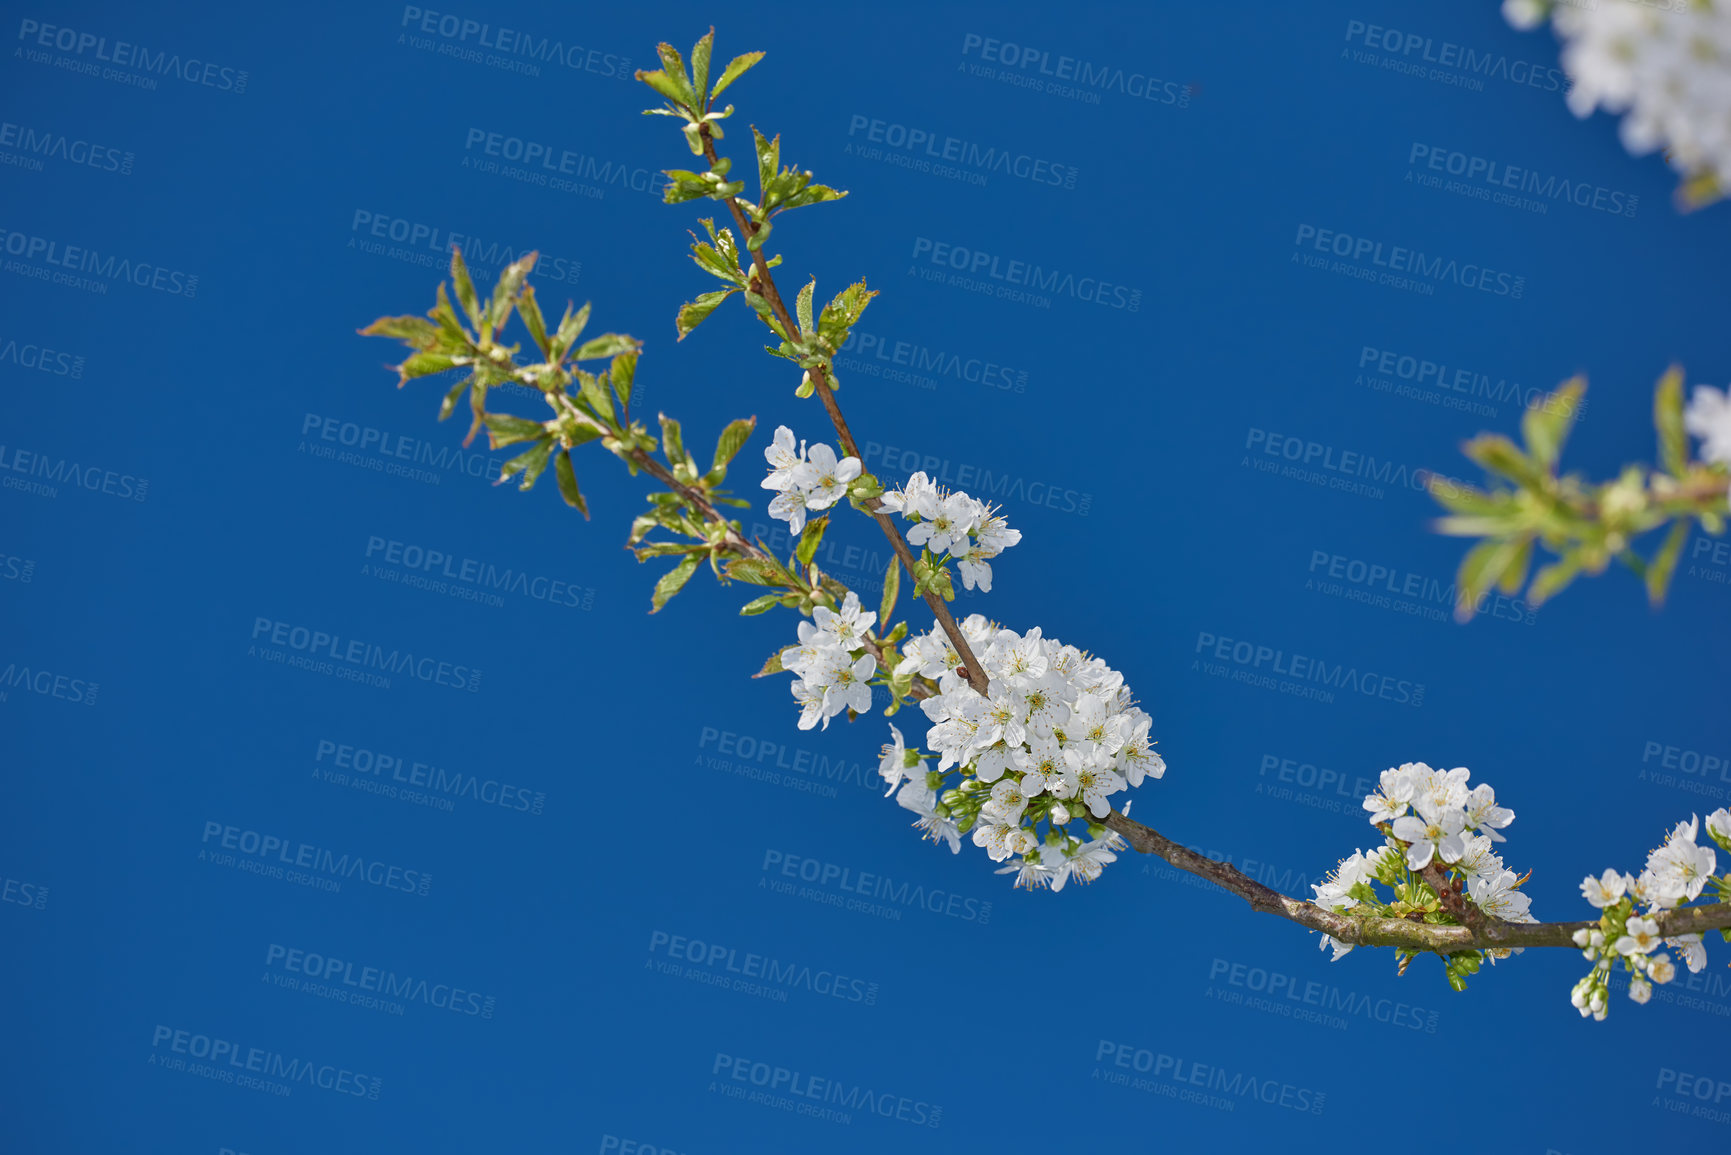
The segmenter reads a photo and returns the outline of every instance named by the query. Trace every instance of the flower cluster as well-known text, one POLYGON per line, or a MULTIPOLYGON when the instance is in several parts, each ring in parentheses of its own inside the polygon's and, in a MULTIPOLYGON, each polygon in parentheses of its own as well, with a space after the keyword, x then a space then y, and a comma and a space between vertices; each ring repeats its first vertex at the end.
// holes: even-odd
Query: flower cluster
POLYGON ((906 536, 912 546, 929 548, 937 555, 949 554, 957 560, 965 588, 991 591, 992 571, 988 561, 1021 540, 1021 532, 1010 527, 1000 512, 961 491, 947 492, 935 485, 924 472, 915 472, 901 489, 883 493, 880 507, 916 523, 906 536))
POLYGON ((1704 460, 1731 465, 1731 389, 1722 392, 1709 386, 1696 386, 1684 415, 1686 431, 1702 440, 1700 454, 1704 460))
POLYGON ((1151 718, 1134 704, 1122 675, 1102 662, 1033 629, 1024 634, 1001 628, 975 613, 960 626, 991 684, 988 695, 980 695, 956 669, 961 660, 938 628, 904 642, 895 677, 918 675, 937 681, 938 692, 919 703, 931 724, 925 741, 940 761, 931 771, 917 752, 905 750, 898 731, 879 768, 899 804, 921 815, 916 825, 957 852, 964 833, 996 863, 1017 856, 997 873, 1014 873, 1016 887, 1062 889, 1067 881, 1092 882, 1126 843, 1098 823, 1112 811, 1112 795, 1163 775, 1166 764, 1150 743, 1151 718), (1068 829, 1073 821, 1084 820, 1089 837, 1083 840, 1068 829), (951 773, 960 773, 959 784, 945 788, 951 773))
POLYGON ((792 432, 787 426, 779 426, 772 444, 763 451, 771 469, 761 484, 763 488, 778 492, 768 506, 769 516, 789 522, 790 534, 799 535, 804 528, 807 510, 821 511, 830 507, 846 495, 850 483, 860 476, 862 468, 858 458, 850 456, 838 460, 833 448, 820 442, 809 447, 803 442, 796 443, 792 432))
MULTIPOLYGON (((1462 898, 1487 915, 1508 922, 1535 922, 1529 911, 1530 897, 1519 889, 1522 881, 1493 850, 1493 844, 1505 840, 1499 831, 1514 821, 1514 812, 1497 804, 1493 788, 1483 783, 1469 789, 1470 770, 1462 766, 1442 772, 1422 763, 1407 763, 1381 773, 1378 791, 1365 797, 1362 804, 1372 824, 1385 834, 1385 845, 1370 852, 1357 851, 1320 884, 1313 885, 1313 904, 1342 914, 1362 905, 1381 917, 1404 917, 1415 911, 1433 913, 1442 906, 1434 886, 1418 875, 1434 865, 1465 888, 1462 898), (1395 899, 1385 902, 1370 885, 1375 880, 1395 890, 1395 899)), ((1326 935, 1319 945, 1333 948, 1336 961, 1353 947, 1326 935)), ((1492 951, 1492 958, 1506 957, 1507 951, 1492 951)), ((1453 963, 1450 977, 1462 964, 1453 963)))
MULTIPOLYGON (((1667 147, 1670 161, 1684 173, 1710 175, 1722 186, 1731 186, 1731 88, 1724 79, 1731 66, 1731 6, 1723 2, 1670 4, 1662 11, 1648 0, 1602 0, 1590 5, 1564 3, 1554 6, 1553 28, 1564 42, 1560 61, 1573 82, 1566 97, 1570 108, 1578 117, 1586 117, 1598 106, 1613 114, 1627 113, 1619 127, 1624 146, 1637 155, 1667 147)), ((1530 28, 1541 22, 1550 6, 1541 0, 1504 0, 1504 16, 1517 27, 1530 28)))
POLYGON ((826 730, 831 718, 845 709, 861 714, 872 708, 871 680, 877 669, 876 659, 864 640, 879 616, 874 612, 863 612, 857 594, 849 591, 839 612, 820 605, 813 609, 813 621, 801 621, 798 626, 799 644, 781 651, 781 666, 798 677, 791 690, 802 710, 798 727, 806 731, 821 722, 826 730))
MULTIPOLYGON (((1656 949, 1662 944, 1677 950, 1692 973, 1705 967, 1706 953, 1699 933, 1660 938, 1656 914, 1696 900, 1711 880, 1724 892, 1728 885, 1712 878, 1717 863, 1714 849, 1697 845, 1699 823, 1695 816, 1673 828, 1662 846, 1650 853, 1645 867, 1638 878, 1607 869, 1598 877, 1587 876, 1580 885, 1584 898, 1602 913, 1598 927, 1578 930, 1573 939, 1594 967, 1573 989, 1570 1000, 1582 1015, 1604 1020, 1608 1009, 1609 976, 1618 959, 1630 973, 1628 997, 1643 1005, 1650 1000, 1653 985, 1668 983, 1677 973, 1669 954, 1656 949), (1637 915, 1637 904, 1645 910, 1637 915)), ((1731 813, 1722 808, 1706 817, 1707 832, 1720 847, 1731 852, 1731 813)))

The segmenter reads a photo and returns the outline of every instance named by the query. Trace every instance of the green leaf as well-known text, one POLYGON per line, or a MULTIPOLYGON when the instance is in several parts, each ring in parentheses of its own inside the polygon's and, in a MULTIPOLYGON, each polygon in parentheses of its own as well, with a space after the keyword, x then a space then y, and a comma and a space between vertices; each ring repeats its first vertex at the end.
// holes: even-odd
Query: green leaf
POLYGON ((1663 605, 1681 550, 1690 530, 1691 522, 1687 517, 1677 519, 1659 552, 1648 564, 1645 579, 1650 602, 1656 608, 1663 605))
POLYGON ((377 336, 399 339, 416 348, 421 348, 435 340, 440 332, 440 327, 428 318, 412 316, 380 317, 366 327, 358 331, 360 335, 377 336))
POLYGON ((1513 557, 1503 572, 1496 586, 1502 593, 1512 596, 1520 591, 1526 580, 1533 552, 1533 538, 1525 535, 1521 540, 1513 557))
POLYGON ((868 290, 863 280, 849 286, 836 296, 822 311, 818 320, 818 331, 830 344, 832 348, 839 349, 846 340, 849 331, 863 313, 872 298, 877 295, 876 291, 868 290))
POLYGON ((884 590, 879 612, 878 623, 879 632, 886 630, 899 595, 899 586, 901 569, 899 560, 892 555, 884 580, 884 590))
POLYGON ((522 442, 549 436, 548 430, 539 422, 511 415, 499 413, 487 413, 482 418, 489 432, 490 449, 498 449, 522 442))
POLYGON ((1579 552, 1575 551, 1565 555, 1557 561, 1538 570, 1527 592, 1527 602, 1536 607, 1544 603, 1567 587, 1581 571, 1581 558, 1579 552))
POLYGON ((700 98, 692 89, 684 61, 677 49, 665 42, 657 45, 657 53, 666 73, 679 87, 682 93, 681 102, 695 110, 700 104, 700 98))
POLYGON ((719 470, 729 464, 750 437, 755 428, 755 417, 731 421, 724 429, 718 440, 714 456, 713 468, 719 470))
POLYGON ((692 83, 696 95, 701 102, 707 90, 710 60, 714 35, 713 25, 709 32, 694 45, 691 57, 692 83))
POLYGON ((548 437, 530 449, 505 463, 502 468, 501 476, 495 484, 502 484, 520 471, 523 476, 519 487, 520 491, 529 491, 547 466, 553 444, 552 438, 548 437))
POLYGON ((1482 434, 1463 444, 1463 453, 1488 471, 1502 475, 1524 486, 1535 489, 1543 489, 1550 476, 1547 470, 1540 467, 1510 439, 1499 434, 1482 434))
POLYGON ((441 421, 448 419, 461 399, 464 391, 475 378, 471 375, 451 387, 442 402, 438 418, 441 421))
POLYGON ((1517 540, 1491 539, 1479 543, 1467 552, 1459 568, 1456 581, 1456 621, 1469 622, 1476 612, 1479 598, 1494 585, 1514 560, 1523 543, 1517 540))
POLYGON ((744 294, 746 300, 765 323, 779 336, 785 341, 790 339, 790 335, 783 330, 774 310, 765 297, 755 292, 747 290, 744 294))
POLYGON ((587 303, 581 308, 574 312, 569 304, 552 341, 553 357, 562 360, 564 352, 570 348, 586 326, 589 319, 591 306, 587 303))
POLYGON ((785 584, 783 575, 779 569, 759 559, 753 558, 742 558, 727 565, 726 572, 729 578, 760 586, 779 586, 785 584))
POLYGON ((580 396, 603 421, 616 428, 619 424, 608 390, 602 383, 600 377, 582 371, 579 376, 580 386, 580 396))
POLYGON ((1554 392, 1545 404, 1526 408, 1521 417, 1522 434, 1531 458, 1547 471, 1554 471, 1562 449, 1574 422, 1580 399, 1586 387, 1585 379, 1577 375, 1554 392))
POLYGON ((1681 477, 1686 471, 1689 458, 1689 447, 1684 425, 1683 376, 1681 368, 1673 364, 1661 378, 1656 389, 1654 408, 1654 422, 1657 430, 1660 462, 1665 472, 1675 477, 1681 477))
POLYGON ((472 325, 479 329, 482 325, 482 316, 476 292, 467 267, 462 257, 459 246, 452 246, 451 273, 457 297, 472 325))
POLYGON ((582 361, 611 358, 620 354, 637 352, 640 346, 636 340, 628 335, 608 333, 589 340, 575 350, 570 359, 576 361, 582 361))
POLYGON ((561 495, 568 505, 580 511, 587 521, 589 515, 585 500, 580 492, 569 452, 562 450, 557 457, 555 468, 556 478, 561 495))
POLYGON ((550 347, 544 317, 540 309, 533 287, 525 284, 517 301, 517 309, 538 348, 546 359, 551 360, 550 347))
POLYGON ((468 337, 461 325, 447 295, 444 284, 442 281, 436 288, 436 305, 427 315, 439 324, 442 333, 454 341, 464 345, 468 345, 468 337))
POLYGON ((735 80, 746 71, 760 61, 766 55, 761 50, 736 56, 723 71, 710 95, 712 100, 720 95, 735 80))
POLYGON ((785 654, 787 649, 778 649, 763 664, 763 668, 750 677, 766 677, 771 674, 786 674, 787 667, 781 664, 781 655, 785 654))
POLYGON ((411 379, 444 371, 454 367, 456 363, 455 359, 447 355, 421 352, 412 355, 402 363, 396 367, 399 373, 399 387, 411 379))
POLYGON ((611 381, 613 392, 621 412, 628 411, 628 400, 631 394, 638 355, 634 352, 626 352, 614 357, 611 363, 609 376, 611 381))
POLYGON ((763 595, 747 603, 739 612, 741 616, 753 616, 761 614, 778 605, 780 601, 780 595, 771 593, 763 595))
POLYGON ((690 554, 658 581, 653 592, 651 613, 658 612, 671 598, 675 596, 696 570, 702 559, 700 555, 690 554))
MULTIPOLYGON (((682 75, 677 83, 667 72, 660 70, 651 71, 635 70, 635 78, 646 84, 674 105, 687 105, 686 96, 689 86, 682 75)), ((646 110, 650 112, 656 112, 662 110, 646 110)))
POLYGON ((812 333, 814 328, 813 319, 813 296, 815 289, 815 276, 800 290, 796 300, 796 316, 800 331, 802 335, 812 333))
POLYGON ((801 564, 807 565, 811 564, 827 528, 829 517, 825 515, 809 521, 804 529, 795 551, 795 555, 801 564))
POLYGON ((682 340, 713 312, 721 303, 738 290, 729 289, 699 294, 692 302, 682 305, 676 318, 676 329, 678 333, 678 339, 682 340))
POLYGON ((681 426, 678 421, 663 414, 658 414, 662 432, 664 454, 670 467, 677 469, 684 461, 686 455, 683 446, 681 426))
POLYGON ((767 139, 754 125, 753 132, 760 182, 760 188, 764 194, 763 199, 768 202, 768 194, 773 187, 779 168, 779 134, 772 140, 767 139))
POLYGON ((526 277, 535 263, 538 253, 531 251, 504 269, 495 285, 487 316, 495 331, 502 331, 526 277))

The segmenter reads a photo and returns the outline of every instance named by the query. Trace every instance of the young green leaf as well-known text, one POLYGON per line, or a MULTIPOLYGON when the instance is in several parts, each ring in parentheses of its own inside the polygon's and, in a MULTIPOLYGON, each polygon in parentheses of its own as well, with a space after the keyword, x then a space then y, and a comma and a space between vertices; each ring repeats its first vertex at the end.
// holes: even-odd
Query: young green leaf
POLYGON ((796 318, 802 335, 812 334, 814 328, 813 319, 813 297, 815 289, 815 276, 800 291, 796 300, 796 318))
POLYGON ((693 92, 683 59, 678 51, 670 44, 664 42, 657 45, 657 53, 666 73, 681 90, 680 102, 691 108, 696 109, 700 102, 699 97, 693 92))
POLYGON ((761 188, 766 208, 779 168, 779 134, 772 140, 765 138, 761 132, 753 126, 753 133, 761 188))
POLYGON ((695 94, 699 102, 703 102, 708 86, 710 60, 714 36, 713 25, 707 34, 694 45, 691 58, 692 81, 695 94))
POLYGON ((776 586, 784 584, 783 576, 778 568, 756 558, 742 558, 727 565, 726 572, 729 578, 760 586, 776 586))
POLYGON ((501 471, 501 476, 495 484, 502 484, 519 472, 523 473, 519 489, 524 492, 530 490, 547 466, 553 443, 552 438, 548 437, 525 452, 505 463, 501 471))
POLYGON ((782 663, 782 654, 786 651, 778 650, 769 657, 758 672, 751 677, 756 678, 776 673, 785 672, 785 668, 782 663))
POLYGON ((571 360, 582 361, 611 358, 623 353, 636 352, 640 349, 640 343, 628 335, 608 333, 586 341, 572 353, 571 360))
POLYGON ((710 95, 711 101, 718 96, 735 80, 764 57, 765 52, 757 51, 740 55, 734 58, 723 71, 710 95))
POLYGON ((1546 471, 1554 471, 1562 448, 1574 423, 1579 401, 1586 384, 1584 378, 1576 377, 1560 387, 1544 405, 1530 407, 1524 410, 1521 420, 1522 433, 1530 456, 1546 471))
POLYGON ((1690 530, 1691 519, 1684 517, 1676 520, 1659 552, 1648 564, 1645 580, 1651 604, 1656 608, 1663 604, 1683 546, 1690 530))
POLYGON ((676 318, 676 330, 678 334, 678 340, 682 340, 713 312, 721 303, 738 290, 728 289, 699 294, 694 300, 681 307, 676 318))
MULTIPOLYGON (((646 84, 672 104, 679 106, 685 104, 686 84, 677 83, 665 71, 659 70, 650 71, 636 70, 634 74, 636 79, 646 84)), ((666 114, 668 110, 655 109, 645 110, 645 114, 666 114)))
POLYGON ((658 612, 671 598, 675 596, 695 571, 702 559, 699 554, 690 554, 681 561, 658 581, 653 591, 651 613, 658 612))
POLYGON ((883 593, 878 619, 878 627, 880 631, 886 630, 899 595, 899 586, 901 569, 899 559, 892 556, 885 574, 883 593))
POLYGON ((475 379, 473 374, 452 386, 443 399, 437 420, 442 421, 448 419, 461 399, 465 390, 475 379))
POLYGON ((478 299, 470 274, 459 247, 452 245, 451 271, 454 287, 459 301, 470 322, 477 330, 482 327, 483 319, 478 299))
POLYGON ((795 551, 795 555, 801 564, 808 565, 812 563, 828 525, 829 520, 828 516, 821 516, 808 522, 804 529, 795 551))
POLYGON ((568 450, 560 450, 555 466, 556 478, 561 495, 567 504, 581 512, 587 521, 589 515, 585 501, 580 491, 568 450))
POLYGON ((663 414, 658 414, 663 437, 664 454, 670 467, 676 469, 684 462, 685 456, 680 422, 663 414))
POLYGON ((1683 376, 1681 368, 1673 364, 1661 378, 1656 389, 1654 407, 1654 420, 1657 431, 1660 463, 1665 472, 1674 477, 1680 477, 1686 472, 1689 455, 1688 441, 1684 425, 1683 376))
POLYGON ((491 449, 497 449, 525 441, 548 437, 548 431, 540 422, 502 413, 486 413, 483 420, 489 432, 489 444, 491 449))
POLYGON ((780 601, 780 595, 771 593, 763 595, 747 603, 739 612, 741 616, 753 616, 761 614, 778 605, 780 601))
POLYGON ((609 376, 611 381, 613 392, 621 412, 628 410, 628 400, 632 391, 638 354, 634 352, 625 352, 614 357, 611 363, 609 376))
POLYGON ((425 317, 412 316, 381 317, 365 328, 358 331, 360 335, 380 336, 402 340, 413 348, 422 349, 436 340, 440 332, 440 326, 425 317))
POLYGON ((517 309, 542 356, 551 362, 550 345, 544 317, 540 309, 533 287, 525 284, 517 301, 517 309))
POLYGON ((570 349, 587 324, 591 307, 588 303, 574 312, 569 302, 566 311, 552 340, 552 352, 550 359, 562 361, 564 353, 570 349))
POLYGON ((720 470, 729 464, 750 437, 755 427, 755 417, 732 421, 725 427, 718 440, 713 461, 713 469, 720 470))
POLYGON ((502 331, 505 325, 526 277, 535 264, 538 254, 532 251, 505 268, 496 283, 488 309, 487 317, 495 331, 502 331))
POLYGON ((448 370, 456 365, 455 359, 445 354, 425 353, 415 353, 396 367, 399 374, 399 388, 406 384, 408 380, 448 370))

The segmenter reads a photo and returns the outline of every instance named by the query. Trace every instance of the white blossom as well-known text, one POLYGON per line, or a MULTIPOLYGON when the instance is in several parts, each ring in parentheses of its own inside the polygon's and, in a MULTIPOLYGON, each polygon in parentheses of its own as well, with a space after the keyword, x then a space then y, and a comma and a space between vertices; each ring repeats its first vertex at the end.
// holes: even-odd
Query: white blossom
POLYGON ((1582 893, 1588 903, 1598 909, 1613 905, 1621 899, 1631 882, 1626 876, 1607 868, 1600 878, 1586 877, 1581 884, 1582 893))
POLYGON ((788 521, 790 534, 797 535, 803 530, 807 510, 820 511, 830 507, 846 495, 848 485, 862 473, 862 467, 858 458, 850 456, 838 460, 833 449, 826 444, 796 445, 789 427, 780 426, 771 445, 764 450, 771 470, 761 483, 764 488, 779 491, 767 509, 772 518, 788 521))
MULTIPOLYGON (((1723 392, 1705 385, 1699 385, 1694 390, 1684 414, 1685 429, 1689 433, 1701 439, 1700 456, 1707 461, 1731 464, 1731 387, 1723 392)), ((1726 813, 1723 809, 1718 814, 1722 815, 1726 813)))
POLYGON ((961 491, 945 492, 935 485, 924 472, 916 472, 901 489, 886 491, 880 498, 880 508, 916 523, 906 532, 909 544, 955 558, 965 588, 990 592, 993 575, 989 561, 1021 540, 1021 531, 1011 528, 1001 513, 961 491))

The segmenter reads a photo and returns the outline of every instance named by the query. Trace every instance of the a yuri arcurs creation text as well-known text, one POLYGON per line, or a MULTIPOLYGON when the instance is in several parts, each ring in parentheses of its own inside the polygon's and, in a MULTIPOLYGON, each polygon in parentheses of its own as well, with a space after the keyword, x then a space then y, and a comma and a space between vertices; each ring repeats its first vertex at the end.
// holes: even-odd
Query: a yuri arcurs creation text
MULTIPOLYGON (((773 276, 784 257, 768 248, 775 216, 846 195, 781 162, 780 140, 753 130, 755 195, 719 150, 732 109, 715 101, 764 55, 743 54, 711 77, 712 31, 685 57, 660 44, 661 69, 637 75, 666 102, 650 112, 676 121, 696 167, 668 170, 665 202, 713 201, 732 223, 704 219, 692 260, 720 286, 695 296, 675 317, 682 340, 733 296, 772 334, 769 352, 801 370, 796 396, 817 399, 836 445, 781 427, 763 452, 769 515, 787 523, 794 552, 780 558, 726 512, 750 504, 723 487, 755 421, 728 423, 702 465, 679 422, 661 413, 654 433, 630 411, 642 343, 614 332, 584 339, 589 306, 549 319, 528 282, 534 254, 506 268, 489 294, 478 292, 458 251, 429 315, 382 317, 362 332, 400 339, 414 351, 398 368, 401 383, 454 369, 466 374, 444 396, 441 419, 468 401, 471 440, 484 429, 493 449, 517 447, 499 479, 530 489, 551 466, 562 499, 588 516, 572 453, 591 441, 659 484, 628 534, 637 558, 673 561, 652 591, 651 612, 661 609, 705 563, 722 583, 754 587, 743 615, 788 609, 800 615, 756 675, 787 674, 800 729, 915 704, 927 723, 917 748, 893 725, 878 771, 923 835, 956 853, 967 838, 1020 887, 1055 890, 1095 880, 1127 848, 1153 853, 1325 938, 1337 957, 1358 946, 1395 947, 1402 971, 1416 956, 1437 954, 1456 989, 1486 961, 1542 945, 1582 949, 1593 968, 1574 990, 1582 1014, 1604 1017, 1611 968, 1626 967, 1637 1002, 1675 974, 1672 950, 1693 970, 1704 965, 1703 932, 1731 933, 1731 885, 1694 817, 1674 828, 1636 876, 1611 870, 1582 884, 1596 921, 1537 923, 1520 878, 1492 849, 1515 815, 1465 769, 1406 762, 1388 770, 1363 804, 1379 843, 1348 858, 1307 900, 1283 895, 1130 819, 1128 794, 1165 774, 1148 715, 1109 658, 1045 635, 1037 623, 1014 629, 976 613, 959 622, 950 610, 958 575, 966 589, 987 592, 1031 544, 991 505, 918 474, 888 489, 867 469, 839 404, 835 360, 875 293, 857 282, 821 303, 812 280, 787 299, 773 276), (829 523, 845 506, 877 523, 894 552, 875 611, 814 561, 829 523), (537 420, 490 408, 491 390, 540 393, 551 413, 537 420), (903 581, 930 618, 896 620, 903 581), (531 347, 502 338, 514 314, 531 347)), ((1645 574, 1652 598, 1661 599, 1690 525, 1723 533, 1731 442, 1731 401, 1703 386, 1685 410, 1681 371, 1671 370, 1656 393, 1661 466, 1633 466, 1603 485, 1557 470, 1585 382, 1568 383, 1562 405, 1526 412, 1522 443, 1484 434, 1466 449, 1493 477, 1493 489, 1432 488, 1450 513, 1439 529, 1482 539, 1466 556, 1457 586, 1466 618, 1491 586, 1518 592, 1540 547, 1556 557, 1531 576, 1533 602, 1617 560, 1645 574), (1642 558, 1636 539, 1670 524, 1658 552, 1642 558), (1704 439, 1703 459, 1691 456, 1688 433, 1704 439)), ((1731 815, 1723 809, 1705 818, 1708 840, 1731 853, 1731 815)))

